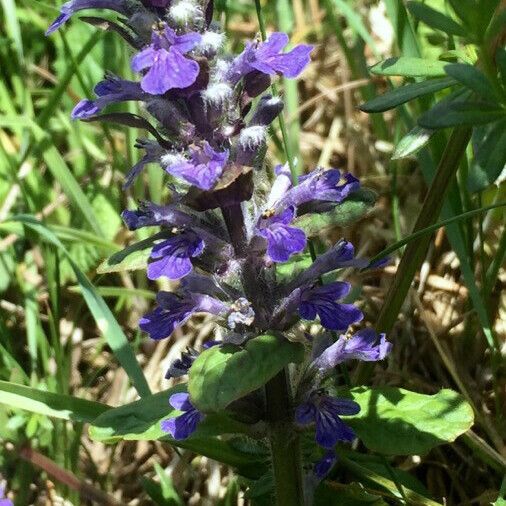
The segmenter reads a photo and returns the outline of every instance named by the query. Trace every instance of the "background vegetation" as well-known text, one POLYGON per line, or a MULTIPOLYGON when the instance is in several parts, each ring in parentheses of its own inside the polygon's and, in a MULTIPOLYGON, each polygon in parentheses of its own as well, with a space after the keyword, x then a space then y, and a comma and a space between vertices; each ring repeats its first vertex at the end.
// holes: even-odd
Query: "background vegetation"
MULTIPOLYGON (((143 234, 126 232, 118 215, 141 198, 160 202, 166 190, 159 169, 152 167, 127 195, 120 190, 124 175, 138 158, 133 129, 70 121, 70 111, 80 98, 89 97, 106 69, 128 78, 130 53, 116 36, 76 20, 49 39, 43 33, 59 10, 48 2, 29 0, 1 0, 0 30, 0 380, 117 406, 133 401, 131 357, 121 351, 126 338, 131 342, 152 391, 165 390, 164 372, 185 347, 198 345, 214 334, 208 321, 194 319, 169 340, 154 344, 138 332, 137 320, 153 302, 155 290, 142 272, 97 274, 100 261, 143 234), (99 296, 104 298, 121 327, 115 324, 99 296), (47 225, 40 228, 33 216, 47 225)), ((390 56, 398 55, 474 62, 478 48, 455 39, 448 26, 430 27, 414 9, 410 12, 400 0, 270 0, 262 6, 268 29, 290 32, 292 43, 308 41, 316 45, 312 64, 298 82, 282 83, 291 152, 296 156, 299 172, 316 165, 345 168, 378 193, 378 204, 369 215, 351 228, 330 230, 322 238, 319 248, 342 236, 352 240, 361 254, 372 256, 411 233, 450 131, 440 129, 417 155, 393 160, 405 144, 398 143, 434 101, 434 95, 425 96, 395 110, 369 115, 359 111, 358 105, 402 83, 401 78, 370 75, 367 67, 390 56)), ((340 466, 334 489, 359 478, 390 504, 414 504, 403 495, 403 486, 448 505, 489 504, 506 492, 506 368, 504 362, 506 324, 504 207, 462 219, 438 230, 390 335, 395 347, 386 367, 373 372, 371 380, 431 394, 446 386, 462 393, 475 409, 476 425, 453 444, 433 449, 429 454, 389 461, 375 456, 365 457, 363 470, 340 466)), ((179 452, 160 442, 121 442, 111 447, 90 440, 82 420, 54 419, 46 408, 33 415, 22 409, 26 398, 0 382, 0 472, 17 504, 88 504, 152 504, 157 493, 166 498, 164 504, 242 504, 238 484, 226 467, 187 451, 179 452)), ((501 178, 476 182, 477 167, 471 143, 456 178, 438 200, 446 199, 440 219, 447 219, 506 200, 506 184, 501 178)), ((236 47, 259 32, 254 2, 217 0, 216 11, 230 34, 229 44, 236 47)), ((396 262, 378 272, 359 274, 352 280, 360 293, 368 321, 375 322, 396 269, 396 262)), ((283 161, 279 131, 274 128, 270 162, 283 161)), ((455 17, 444 0, 431 0, 425 4, 455 17)), ((496 163, 504 167, 504 141, 496 163)), ((502 146, 503 134, 488 149, 502 146)), ((67 406, 52 406, 61 415, 67 406)))

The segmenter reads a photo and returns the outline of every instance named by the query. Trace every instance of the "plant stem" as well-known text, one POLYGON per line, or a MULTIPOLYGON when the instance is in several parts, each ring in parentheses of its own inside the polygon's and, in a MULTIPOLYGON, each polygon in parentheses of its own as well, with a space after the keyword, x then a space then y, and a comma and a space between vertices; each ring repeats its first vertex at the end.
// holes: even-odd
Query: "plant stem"
MULTIPOLYGON (((438 166, 436 174, 431 184, 413 231, 416 232, 434 224, 439 216, 446 192, 458 168, 461 159, 464 154, 471 135, 471 129, 466 127, 460 127, 453 130, 438 166)), ((418 241, 413 241, 408 244, 386 297, 376 323, 376 329, 380 332, 390 332, 398 316, 416 272, 420 267, 424 259, 433 234, 428 234, 420 237, 418 241)), ((366 381, 372 369, 365 364, 359 364, 355 378, 355 383, 360 383, 366 381)))
POLYGON ((265 388, 267 409, 267 418, 270 430, 270 440, 276 499, 276 506, 303 506, 304 502, 301 465, 301 454, 298 434, 295 430, 293 422, 292 403, 292 396, 288 372, 285 368, 267 383, 265 388))

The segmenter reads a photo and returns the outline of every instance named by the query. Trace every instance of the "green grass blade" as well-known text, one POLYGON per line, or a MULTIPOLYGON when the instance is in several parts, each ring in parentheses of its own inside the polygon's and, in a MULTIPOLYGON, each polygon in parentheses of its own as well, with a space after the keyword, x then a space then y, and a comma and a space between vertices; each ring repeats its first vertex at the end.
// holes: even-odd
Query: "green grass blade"
POLYGON ((53 393, 5 381, 0 381, 0 403, 8 406, 12 408, 17 408, 51 417, 77 422, 86 422, 90 423, 103 413, 109 409, 109 406, 96 402, 90 401, 67 395, 53 393))
POLYGON ((43 224, 32 216, 26 215, 20 215, 10 219, 14 221, 19 221, 37 233, 44 240, 58 247, 69 261, 80 286, 85 300, 101 332, 138 392, 141 396, 150 395, 149 386, 132 349, 123 331, 104 300, 86 276, 75 263, 59 239, 43 224))

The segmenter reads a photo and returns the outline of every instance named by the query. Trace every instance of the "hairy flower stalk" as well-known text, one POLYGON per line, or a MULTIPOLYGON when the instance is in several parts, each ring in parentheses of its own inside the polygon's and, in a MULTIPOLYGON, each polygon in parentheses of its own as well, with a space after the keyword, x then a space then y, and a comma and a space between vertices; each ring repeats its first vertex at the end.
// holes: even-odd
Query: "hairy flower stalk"
MULTIPOLYGON (((318 258, 310 268, 285 280, 278 279, 276 266, 305 251, 307 239, 297 220, 303 215, 325 212, 342 203, 361 187, 356 177, 333 169, 318 168, 293 183, 287 167, 277 166, 270 190, 264 162, 268 127, 282 111, 283 101, 267 92, 274 77, 297 78, 310 61, 311 45, 299 45, 285 53, 288 37, 283 33, 273 33, 264 41, 249 41, 239 55, 225 53, 225 34, 212 22, 213 0, 72 0, 61 7, 61 14, 49 28, 50 34, 82 9, 108 9, 122 16, 123 29, 117 30, 132 47, 131 69, 140 75, 138 81, 128 81, 108 73, 95 89, 96 100, 81 100, 72 113, 73 119, 100 120, 100 114, 111 104, 136 100, 150 119, 152 139, 140 139, 136 145, 146 154, 125 176, 126 190, 150 163, 165 171, 172 192, 165 206, 143 201, 136 210, 125 210, 122 215, 129 230, 157 226, 161 229, 154 238, 147 270, 148 279, 180 280, 175 292, 159 291, 155 308, 140 319, 140 328, 156 341, 168 337, 198 312, 213 315, 221 329, 222 340, 209 346, 235 345, 239 349, 258 336, 269 333, 280 339, 302 340, 311 353, 299 372, 297 385, 286 367, 265 384, 264 406, 257 415, 268 423, 278 505, 297 506, 310 496, 310 490, 303 491, 302 460, 297 431, 315 428, 315 442, 325 450, 324 458, 315 464, 313 478, 305 481, 314 484, 329 472, 336 457, 335 444, 350 441, 356 436, 341 417, 355 415, 360 408, 353 400, 336 398, 328 391, 326 381, 338 363, 353 359, 372 361, 384 359, 390 348, 384 337, 365 329, 348 338, 348 328, 364 319, 361 309, 343 300, 352 286, 342 280, 320 285, 321 276, 344 267, 364 268, 369 261, 355 257, 353 246, 344 239, 318 258), (323 329, 312 341, 299 332, 300 321, 318 321, 323 329), (334 343, 330 331, 343 333, 334 343)), ((187 392, 174 394, 166 402, 180 413, 162 422, 162 429, 176 439, 190 438, 207 416, 187 392)), ((190 373, 199 351, 190 349, 172 365, 166 377, 181 377, 190 373)), ((122 124, 128 123, 128 114, 121 115, 122 124)), ((138 124, 138 117, 132 117, 132 124, 138 124)))

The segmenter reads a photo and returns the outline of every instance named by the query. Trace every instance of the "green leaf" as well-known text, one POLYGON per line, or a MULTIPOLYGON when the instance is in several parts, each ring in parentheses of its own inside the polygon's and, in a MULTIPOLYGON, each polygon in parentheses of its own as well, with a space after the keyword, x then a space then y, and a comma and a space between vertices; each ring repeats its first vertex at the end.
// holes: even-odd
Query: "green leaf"
POLYGON ((475 66, 463 63, 454 63, 445 66, 445 72, 451 77, 486 100, 492 103, 496 102, 497 98, 493 87, 487 77, 477 68, 475 66))
POLYGON ((156 241, 159 239, 167 238, 169 236, 168 232, 164 231, 153 236, 133 244, 120 251, 115 253, 101 263, 97 270, 99 274, 145 269, 148 263, 152 248, 156 241))
POLYGON ((456 84, 455 80, 451 78, 438 78, 405 85, 392 90, 361 105, 360 108, 363 112, 372 113, 383 112, 394 108, 402 104, 421 96, 447 88, 456 84))
POLYGON ((92 315, 110 347, 135 387, 141 396, 150 394, 149 386, 132 348, 120 326, 104 300, 98 293, 94 286, 76 264, 72 257, 55 234, 34 217, 27 215, 19 215, 10 219, 22 223, 27 227, 37 233, 44 240, 60 249, 67 259, 73 270, 80 286, 85 300, 92 315))
POLYGON ((332 211, 319 214, 304 215, 298 218, 294 222, 294 226, 303 229, 306 234, 310 237, 321 235, 325 230, 337 227, 344 227, 350 225, 366 215, 366 214, 373 206, 376 201, 377 195, 371 190, 363 188, 353 194, 340 204, 334 207, 332 211))
POLYGON ((391 76, 418 77, 440 77, 445 76, 445 72, 444 68, 447 64, 447 62, 436 60, 430 60, 414 57, 393 57, 385 60, 374 65, 369 69, 371 73, 378 75, 391 76))
POLYGON ((454 20, 442 13, 430 7, 419 2, 409 1, 407 6, 412 15, 420 21, 435 29, 442 31, 448 34, 464 37, 468 35, 465 29, 454 20))
POLYGON ((425 146, 427 145, 430 139, 435 134, 435 130, 424 129, 418 126, 416 126, 406 134, 398 143, 392 155, 392 160, 402 159, 411 156, 415 154, 425 146))
POLYGON ((301 253, 303 254, 294 255, 286 262, 276 264, 276 277, 278 282, 286 282, 305 270, 310 267, 313 262, 310 253, 301 253))
POLYGON ((444 389, 433 395, 425 395, 394 387, 371 388, 359 387, 351 390, 351 396, 361 407, 360 413, 353 417, 346 417, 346 421, 356 432, 358 437, 369 450, 388 455, 404 455, 425 454, 433 447, 453 441, 468 430, 473 425, 474 415, 471 407, 461 396, 452 390, 444 389))
POLYGON ((418 118, 418 125, 424 128, 432 129, 436 129, 467 125, 472 126, 490 123, 501 119, 506 118, 506 110, 498 108, 495 104, 484 102, 458 101, 441 103, 437 104, 431 109, 418 118))
POLYGON ((0 403, 12 408, 17 408, 51 417, 77 422, 92 422, 94 419, 110 409, 107 405, 82 399, 76 397, 44 391, 17 384, 4 381, 0 381, 0 403))
POLYGON ((343 505, 350 506, 388 506, 381 496, 370 493, 364 489, 361 485, 354 483, 344 485, 339 483, 335 483, 330 481, 323 481, 315 492, 314 502, 314 506, 339 506, 343 505))
MULTIPOLYGON (((94 420, 90 430, 90 435, 94 440, 109 443, 125 440, 130 441, 151 441, 170 438, 168 434, 161 429, 161 421, 177 416, 181 413, 169 405, 169 399, 172 394, 186 391, 186 385, 180 384, 168 390, 144 397, 134 402, 109 410, 94 420)), ((199 424, 196 436, 220 435, 226 433, 249 433, 248 427, 223 415, 211 415, 199 424)))
POLYGON ((243 347, 232 345, 211 348, 203 352, 195 361, 190 369, 188 389, 193 403, 198 409, 206 413, 218 412, 223 410, 232 402, 261 387, 287 365, 291 363, 298 363, 304 359, 304 349, 301 345, 276 336, 267 334, 252 339, 243 347))
POLYGON ((245 451, 233 446, 233 440, 223 442, 215 436, 228 433, 249 432, 249 427, 224 415, 218 414, 208 415, 199 425, 196 432, 190 437, 184 440, 177 441, 161 430, 161 421, 182 414, 171 407, 168 401, 171 394, 184 391, 187 385, 178 385, 163 392, 148 396, 129 404, 117 408, 111 409, 95 419, 89 429, 90 436, 93 440, 105 443, 115 443, 122 440, 131 441, 141 441, 162 440, 174 446, 187 449, 234 467, 238 468, 242 474, 256 478, 263 472, 262 466, 266 456, 245 451))
POLYGON ((490 125, 482 129, 475 129, 474 133, 475 137, 481 134, 481 139, 479 139, 474 159, 471 164, 469 175, 468 185, 469 191, 474 192, 480 191, 495 183, 506 165, 506 121, 501 121, 490 125))
MULTIPOLYGON (((496 60, 503 86, 506 87, 506 49, 502 48, 498 48, 496 52, 496 60)), ((504 12, 506 13, 506 9, 504 12)))

